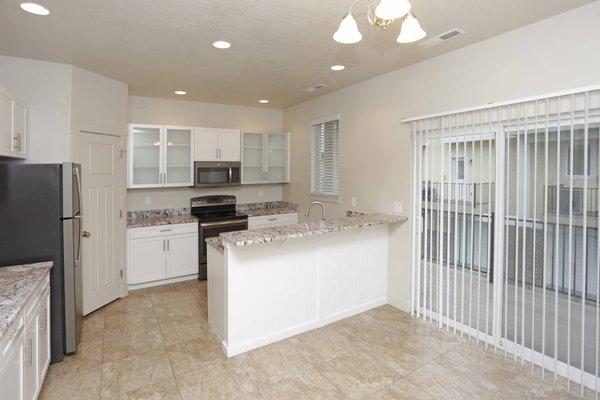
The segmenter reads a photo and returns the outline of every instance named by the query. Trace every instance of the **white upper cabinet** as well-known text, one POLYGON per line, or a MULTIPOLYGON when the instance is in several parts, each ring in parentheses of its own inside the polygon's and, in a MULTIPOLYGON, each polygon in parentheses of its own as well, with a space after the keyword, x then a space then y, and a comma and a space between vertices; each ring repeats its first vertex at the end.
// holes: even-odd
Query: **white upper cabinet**
POLYGON ((131 124, 129 128, 128 175, 128 188, 177 187, 193 186, 193 161, 194 141, 193 128, 187 127, 152 125, 131 124))
POLYGON ((220 161, 229 162, 240 161, 240 130, 232 129, 204 128, 195 128, 195 161, 220 161))
POLYGON ((274 132, 266 133, 244 132, 242 135, 242 184, 273 183, 285 183, 289 182, 289 133, 285 132, 274 132))
POLYGON ((26 136, 27 122, 27 109, 13 98, 7 91, 0 87, 0 156, 19 158, 26 158, 26 136))

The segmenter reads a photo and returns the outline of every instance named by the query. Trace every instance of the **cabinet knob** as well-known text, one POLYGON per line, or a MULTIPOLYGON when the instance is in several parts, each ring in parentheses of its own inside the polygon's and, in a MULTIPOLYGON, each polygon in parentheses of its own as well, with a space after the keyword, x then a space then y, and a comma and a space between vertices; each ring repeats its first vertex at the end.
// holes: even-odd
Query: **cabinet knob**
POLYGON ((87 238, 91 236, 91 233, 87 231, 83 231, 82 233, 82 237, 87 238))

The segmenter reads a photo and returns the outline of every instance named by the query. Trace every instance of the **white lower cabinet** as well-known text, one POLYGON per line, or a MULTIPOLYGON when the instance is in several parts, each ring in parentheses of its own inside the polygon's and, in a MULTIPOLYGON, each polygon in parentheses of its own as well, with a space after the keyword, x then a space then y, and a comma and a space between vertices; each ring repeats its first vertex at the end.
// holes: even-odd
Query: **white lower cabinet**
POLYGON ((286 213, 284 214, 277 214, 261 216, 251 217, 248 218, 248 229, 256 229, 272 227, 285 225, 294 224, 298 223, 298 213, 286 213))
POLYGON ((193 223, 151 227, 128 228, 128 285, 138 285, 195 274, 198 272, 198 223, 193 223))
POLYGON ((45 285, 38 296, 30 301, 25 307, 24 315, 20 316, 13 324, 14 328, 9 329, 7 337, 0 341, 0 400, 35 400, 39 395, 50 360, 49 299, 49 279, 47 278, 45 285))

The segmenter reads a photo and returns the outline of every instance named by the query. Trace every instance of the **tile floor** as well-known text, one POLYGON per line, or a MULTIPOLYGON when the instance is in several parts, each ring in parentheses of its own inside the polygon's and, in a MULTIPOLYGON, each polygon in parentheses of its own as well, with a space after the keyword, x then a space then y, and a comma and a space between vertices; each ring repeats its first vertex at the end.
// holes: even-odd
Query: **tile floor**
POLYGON ((504 353, 495 355, 493 351, 416 319, 390 306, 384 306, 307 333, 228 359, 222 353, 217 339, 211 334, 207 320, 206 282, 192 281, 134 292, 126 298, 118 300, 86 317, 83 328, 79 353, 49 368, 40 399, 186 399, 276 400, 293 399, 368 399, 373 400, 406 399, 434 400, 439 399, 576 399, 580 397, 566 391, 564 382, 554 383, 551 376, 542 381, 540 371, 505 360, 504 353))

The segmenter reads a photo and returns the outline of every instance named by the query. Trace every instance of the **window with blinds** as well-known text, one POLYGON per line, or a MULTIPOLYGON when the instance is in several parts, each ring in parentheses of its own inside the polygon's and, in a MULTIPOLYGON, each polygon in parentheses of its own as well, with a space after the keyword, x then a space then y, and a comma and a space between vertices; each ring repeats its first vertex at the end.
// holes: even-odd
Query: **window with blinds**
POLYGON ((340 135, 339 128, 339 114, 314 121, 311 124, 311 194, 314 196, 335 198, 339 198, 339 158, 340 160, 339 139, 340 135))

